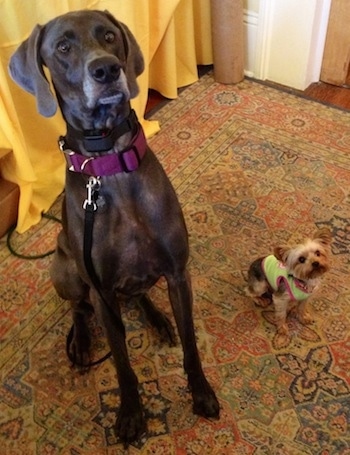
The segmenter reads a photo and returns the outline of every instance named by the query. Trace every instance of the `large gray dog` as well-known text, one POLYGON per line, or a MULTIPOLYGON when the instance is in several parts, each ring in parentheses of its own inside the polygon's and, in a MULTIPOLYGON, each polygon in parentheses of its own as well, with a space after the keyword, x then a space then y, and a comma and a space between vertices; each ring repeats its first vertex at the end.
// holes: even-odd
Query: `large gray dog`
POLYGON ((152 304, 146 292, 163 275, 167 280, 169 296, 184 352, 184 364, 193 398, 193 411, 199 415, 218 418, 219 406, 216 396, 204 375, 196 345, 192 314, 192 293, 189 274, 186 269, 188 258, 188 239, 182 212, 174 191, 159 162, 146 144, 142 130, 130 106, 129 100, 138 94, 136 78, 144 69, 143 57, 133 36, 126 26, 115 19, 107 12, 93 11, 78 11, 57 17, 44 26, 37 26, 12 57, 9 68, 13 79, 27 91, 35 95, 39 112, 46 117, 53 116, 58 106, 43 71, 43 64, 49 69, 59 105, 67 125, 67 135, 59 142, 67 160, 65 195, 63 206, 63 229, 58 238, 58 244, 51 270, 52 279, 59 296, 72 302, 74 332, 71 353, 77 365, 84 365, 89 357, 90 337, 88 329, 86 309, 91 304, 104 327, 116 366, 121 396, 121 402, 116 425, 116 433, 125 444, 137 440, 144 432, 146 427, 138 391, 138 382, 129 361, 121 315, 121 303, 137 296, 153 324, 173 342, 174 332, 168 319, 152 304))

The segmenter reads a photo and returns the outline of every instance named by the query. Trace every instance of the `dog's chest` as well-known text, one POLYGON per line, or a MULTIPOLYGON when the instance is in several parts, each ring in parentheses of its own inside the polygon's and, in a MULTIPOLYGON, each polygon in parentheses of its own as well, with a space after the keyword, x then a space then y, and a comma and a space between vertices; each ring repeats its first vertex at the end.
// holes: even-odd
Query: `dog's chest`
POLYGON ((138 293, 148 289, 165 273, 169 260, 161 238, 153 227, 141 219, 140 215, 122 213, 118 213, 114 210, 113 214, 97 217, 94 227, 92 248, 91 255, 97 272, 103 283, 114 283, 115 290, 128 294, 138 293))
MULTIPOLYGON (((94 267, 104 286, 108 287, 112 286, 117 290, 128 294, 139 293, 153 285, 161 276, 173 272, 175 267, 180 267, 187 262, 188 251, 187 234, 176 197, 167 180, 163 180, 163 175, 156 172, 160 168, 156 167, 151 178, 139 178, 135 175, 120 176, 102 184, 99 193, 103 202, 102 206, 98 204, 91 229, 92 242, 91 255, 94 267), (154 182, 162 182, 161 188, 153 188, 154 182)), ((84 244, 83 235, 85 222, 81 202, 83 189, 71 180, 66 197, 67 207, 68 235, 73 253, 80 270, 84 270, 84 244)))
POLYGON ((134 230, 134 236, 129 235, 127 241, 124 246, 114 245, 109 251, 105 251, 105 259, 101 264, 101 268, 100 273, 108 282, 113 281, 116 290, 127 294, 137 294, 148 289, 155 284, 159 277, 165 273, 166 265, 166 255, 159 243, 145 235, 145 233, 134 230), (108 268, 105 264, 109 264, 108 268))

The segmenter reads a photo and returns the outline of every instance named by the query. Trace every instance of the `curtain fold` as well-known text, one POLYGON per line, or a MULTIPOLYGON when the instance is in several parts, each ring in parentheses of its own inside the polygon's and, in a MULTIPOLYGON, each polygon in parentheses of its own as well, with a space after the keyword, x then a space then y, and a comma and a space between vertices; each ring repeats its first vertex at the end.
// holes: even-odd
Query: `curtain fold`
POLYGON ((73 10, 86 9, 108 10, 118 19, 127 24, 135 36, 143 52, 146 65, 145 71, 138 79, 141 94, 131 103, 144 127, 147 137, 155 133, 160 129, 158 123, 144 120, 144 114, 149 88, 154 88, 168 98, 176 98, 178 88, 197 81, 197 64, 212 64, 210 21, 210 0, 102 0, 62 0, 58 2, 49 2, 45 0, 1 0, 0 5, 1 31, 0 42, 0 147, 13 150, 0 160, 0 172, 2 177, 19 185, 20 189, 20 198, 17 231, 23 232, 36 223, 40 221, 42 212, 47 211, 64 188, 65 161, 57 146, 57 139, 60 134, 65 134, 65 126, 60 113, 49 119, 42 117, 37 113, 35 100, 33 96, 25 92, 10 79, 7 68, 10 57, 22 41, 27 38, 37 23, 43 24, 56 16, 73 10))

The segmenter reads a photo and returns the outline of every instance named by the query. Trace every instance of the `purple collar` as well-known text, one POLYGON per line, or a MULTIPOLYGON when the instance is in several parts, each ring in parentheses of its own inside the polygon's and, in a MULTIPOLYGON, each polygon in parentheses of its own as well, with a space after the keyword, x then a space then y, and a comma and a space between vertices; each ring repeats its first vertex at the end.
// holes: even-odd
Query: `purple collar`
POLYGON ((68 167, 70 171, 97 177, 100 176, 108 176, 124 172, 128 173, 136 170, 139 166, 147 150, 147 145, 144 133, 141 125, 138 122, 137 127, 137 131, 127 148, 120 151, 114 146, 114 153, 109 154, 105 154, 101 156, 86 156, 66 148, 64 139, 60 138, 59 145, 60 149, 64 152, 68 167))

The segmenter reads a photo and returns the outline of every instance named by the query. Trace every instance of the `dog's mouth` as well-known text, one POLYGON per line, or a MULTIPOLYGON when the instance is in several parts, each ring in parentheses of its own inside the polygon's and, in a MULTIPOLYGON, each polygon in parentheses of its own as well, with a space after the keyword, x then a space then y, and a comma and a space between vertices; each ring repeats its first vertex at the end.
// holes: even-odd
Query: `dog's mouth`
POLYGON ((108 96, 101 98, 99 98, 98 103, 103 105, 112 104, 119 104, 123 102, 125 98, 125 96, 122 92, 118 92, 118 93, 108 96))

